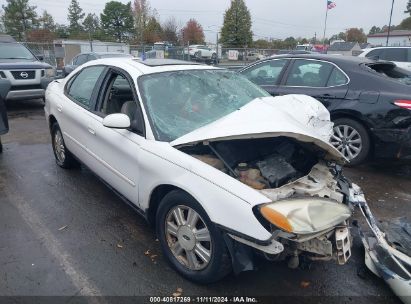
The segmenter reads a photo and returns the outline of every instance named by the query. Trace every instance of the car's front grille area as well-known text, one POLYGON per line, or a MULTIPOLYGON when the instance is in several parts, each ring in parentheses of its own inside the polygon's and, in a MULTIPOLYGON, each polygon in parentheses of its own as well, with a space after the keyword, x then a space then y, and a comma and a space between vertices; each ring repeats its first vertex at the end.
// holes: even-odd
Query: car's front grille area
POLYGON ((42 89, 41 85, 19 85, 17 86, 11 86, 10 91, 16 91, 25 90, 42 89))
POLYGON ((32 71, 11 71, 11 72, 13 76, 16 80, 21 80, 34 79, 35 77, 35 72, 34 70, 32 71))

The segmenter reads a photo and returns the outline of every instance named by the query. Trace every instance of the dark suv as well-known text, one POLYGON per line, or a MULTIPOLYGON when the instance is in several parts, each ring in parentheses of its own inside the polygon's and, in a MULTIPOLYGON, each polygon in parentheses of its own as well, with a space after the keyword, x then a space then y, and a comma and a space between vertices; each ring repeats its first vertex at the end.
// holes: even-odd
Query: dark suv
POLYGON ((39 60, 43 58, 36 57, 32 52, 23 45, 17 42, 10 36, 4 35, 0 35, 0 95, 3 99, 8 100, 44 98, 45 90, 50 82, 55 78, 55 69, 50 65, 39 60))

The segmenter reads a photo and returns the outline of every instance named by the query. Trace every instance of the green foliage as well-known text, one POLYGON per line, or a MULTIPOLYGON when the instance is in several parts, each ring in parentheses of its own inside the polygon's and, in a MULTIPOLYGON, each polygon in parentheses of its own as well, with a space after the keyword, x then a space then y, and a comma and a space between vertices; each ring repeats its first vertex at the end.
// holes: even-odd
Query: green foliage
POLYGON ((37 8, 34 6, 30 6, 28 0, 6 0, 7 5, 1 5, 4 11, 3 18, 3 23, 6 33, 20 40, 22 40, 26 38, 27 31, 34 28, 38 25, 37 14, 35 10, 37 8))
POLYGON ((251 16, 249 11, 244 1, 245 0, 232 0, 230 8, 225 12, 224 17, 224 22, 221 33, 221 42, 227 47, 244 47, 252 44, 253 40, 252 39, 253 35, 251 29, 252 24, 251 20, 251 16))
POLYGON ((403 20, 402 21, 397 28, 403 30, 411 30, 411 17, 409 17, 403 20))
POLYGON ((369 34, 369 35, 378 34, 376 33, 381 33, 381 31, 382 31, 380 27, 374 26, 370 29, 369 34))
POLYGON ((68 17, 70 34, 76 35, 82 31, 83 31, 82 22, 83 19, 85 15, 77 0, 71 0, 70 7, 69 5, 68 12, 68 17))
POLYGON ((86 32, 93 38, 95 38, 95 35, 99 30, 100 21, 97 15, 93 13, 89 13, 86 17, 83 22, 83 27, 86 32))
POLYGON ((69 38, 70 34, 68 26, 61 24, 56 24, 55 33, 56 37, 58 38, 65 39, 69 38))
POLYGON ((406 10, 405 9, 404 13, 407 13, 411 15, 411 0, 409 0, 407 3, 406 10))
POLYGON ((104 31, 109 35, 115 36, 118 42, 123 42, 129 39, 133 31, 134 23, 131 8, 131 3, 124 4, 120 2, 116 1, 111 1, 106 3, 105 7, 101 16, 101 25, 104 31))

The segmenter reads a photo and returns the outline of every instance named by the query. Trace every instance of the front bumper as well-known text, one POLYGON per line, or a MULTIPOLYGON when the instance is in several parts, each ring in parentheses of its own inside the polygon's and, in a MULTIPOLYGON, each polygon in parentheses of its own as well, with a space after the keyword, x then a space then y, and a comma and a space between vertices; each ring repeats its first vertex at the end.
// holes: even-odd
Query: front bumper
POLYGON ((411 304, 411 257, 391 246, 387 240, 386 234, 380 230, 374 217, 360 189, 357 185, 353 184, 353 188, 351 191, 351 200, 361 211, 370 229, 370 233, 364 233, 359 226, 359 231, 365 250, 365 264, 374 274, 380 277, 390 286, 393 291, 404 303, 411 304))
POLYGON ((46 78, 41 78, 40 82, 36 81, 29 82, 25 82, 24 84, 13 85, 9 80, 5 79, 0 80, 0 96, 6 100, 14 100, 31 99, 44 98, 46 89, 49 83, 53 81, 55 78, 44 77, 46 78))
POLYGON ((411 127, 400 129, 374 129, 373 132, 375 139, 375 155, 378 157, 385 157, 401 159, 411 159, 411 127))

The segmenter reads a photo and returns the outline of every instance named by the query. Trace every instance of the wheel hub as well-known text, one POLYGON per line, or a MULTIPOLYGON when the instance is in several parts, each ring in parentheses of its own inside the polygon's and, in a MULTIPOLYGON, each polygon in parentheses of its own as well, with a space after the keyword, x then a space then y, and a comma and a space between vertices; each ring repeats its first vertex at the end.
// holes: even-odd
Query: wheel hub
POLYGON ((181 226, 178 230, 177 234, 177 238, 181 246, 184 250, 193 250, 196 244, 196 239, 194 234, 190 227, 186 226, 181 226))

